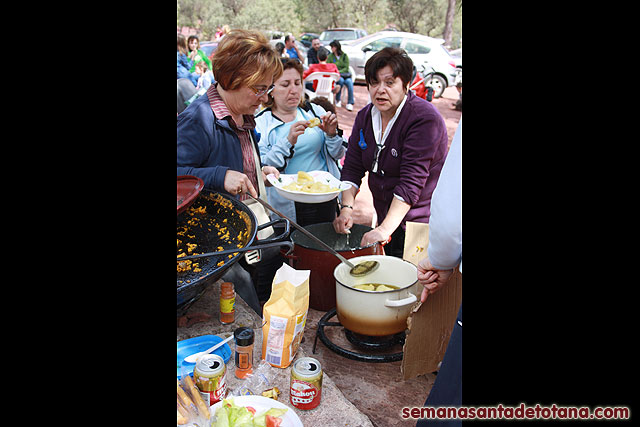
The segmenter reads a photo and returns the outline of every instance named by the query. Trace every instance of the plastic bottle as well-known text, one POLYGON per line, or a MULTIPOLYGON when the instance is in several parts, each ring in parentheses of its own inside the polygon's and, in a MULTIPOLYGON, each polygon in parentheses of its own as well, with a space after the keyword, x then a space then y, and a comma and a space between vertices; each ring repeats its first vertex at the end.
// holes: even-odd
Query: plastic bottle
POLYGON ((235 377, 243 379, 249 374, 253 373, 253 358, 254 336, 254 332, 252 328, 246 327, 241 327, 234 330, 235 346, 235 353, 234 357, 235 365, 235 377))
POLYGON ((229 324, 234 322, 235 318, 235 294, 234 287, 233 283, 229 282, 224 282, 221 284, 220 295, 220 322, 223 324, 229 324))

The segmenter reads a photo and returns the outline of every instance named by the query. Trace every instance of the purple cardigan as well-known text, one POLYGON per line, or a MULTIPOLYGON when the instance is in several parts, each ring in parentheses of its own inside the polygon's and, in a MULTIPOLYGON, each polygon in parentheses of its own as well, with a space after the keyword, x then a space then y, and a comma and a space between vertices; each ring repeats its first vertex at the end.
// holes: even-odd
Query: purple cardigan
POLYGON ((444 120, 437 109, 430 103, 414 94, 410 91, 404 106, 392 128, 379 157, 378 173, 371 172, 376 150, 376 145, 372 127, 371 104, 359 111, 355 119, 340 180, 360 183, 366 171, 369 171, 368 185, 373 195, 373 200, 379 224, 384 220, 395 193, 412 206, 400 225, 405 229, 407 221, 429 223, 431 198, 436 185, 447 154, 448 137, 444 120), (361 129, 367 147, 362 149, 360 139, 361 129))

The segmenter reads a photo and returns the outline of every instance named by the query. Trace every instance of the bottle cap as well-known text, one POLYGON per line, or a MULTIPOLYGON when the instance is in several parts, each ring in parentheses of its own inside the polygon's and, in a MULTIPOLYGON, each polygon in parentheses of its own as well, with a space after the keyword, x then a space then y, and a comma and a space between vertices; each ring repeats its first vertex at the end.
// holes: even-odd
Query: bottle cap
POLYGON ((235 329, 234 334, 235 342, 237 346, 248 346, 254 344, 254 332, 252 328, 246 327, 242 327, 235 329))

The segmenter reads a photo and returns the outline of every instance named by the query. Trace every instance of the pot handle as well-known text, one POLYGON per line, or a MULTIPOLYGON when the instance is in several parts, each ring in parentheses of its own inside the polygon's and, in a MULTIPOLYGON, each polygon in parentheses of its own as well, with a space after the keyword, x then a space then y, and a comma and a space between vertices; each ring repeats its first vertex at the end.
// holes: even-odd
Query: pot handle
POLYGON ((410 293, 409 297, 398 300, 392 300, 386 299, 385 302, 385 306, 390 307, 398 307, 412 304, 416 302, 417 301, 417 297, 412 293, 410 293))
POLYGON ((272 225, 282 222, 284 223, 285 227, 284 231, 280 235, 274 236, 261 240, 256 239, 256 243, 267 243, 276 242, 282 240, 288 236, 290 232, 290 224, 288 220, 281 218, 279 218, 258 226, 256 230, 261 230, 272 225))

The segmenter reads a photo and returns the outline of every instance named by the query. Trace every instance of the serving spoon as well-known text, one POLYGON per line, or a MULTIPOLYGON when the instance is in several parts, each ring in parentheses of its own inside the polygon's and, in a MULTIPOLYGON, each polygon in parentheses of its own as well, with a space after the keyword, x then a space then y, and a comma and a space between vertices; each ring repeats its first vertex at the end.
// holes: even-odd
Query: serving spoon
POLYGON ((212 347, 204 351, 193 354, 184 358, 184 361, 188 363, 195 363, 199 357, 205 354, 208 354, 215 351, 217 349, 222 346, 226 343, 233 339, 234 335, 233 334, 228 337, 222 341, 218 343, 212 347))
POLYGON ((373 272, 379 267, 379 262, 371 260, 372 261, 364 261, 356 265, 352 263, 324 242, 315 236, 307 230, 274 208, 262 199, 253 197, 248 192, 246 195, 255 200, 276 214, 289 221, 289 223, 296 228, 306 236, 340 259, 340 261, 350 267, 350 274, 355 277, 361 277, 373 272))

